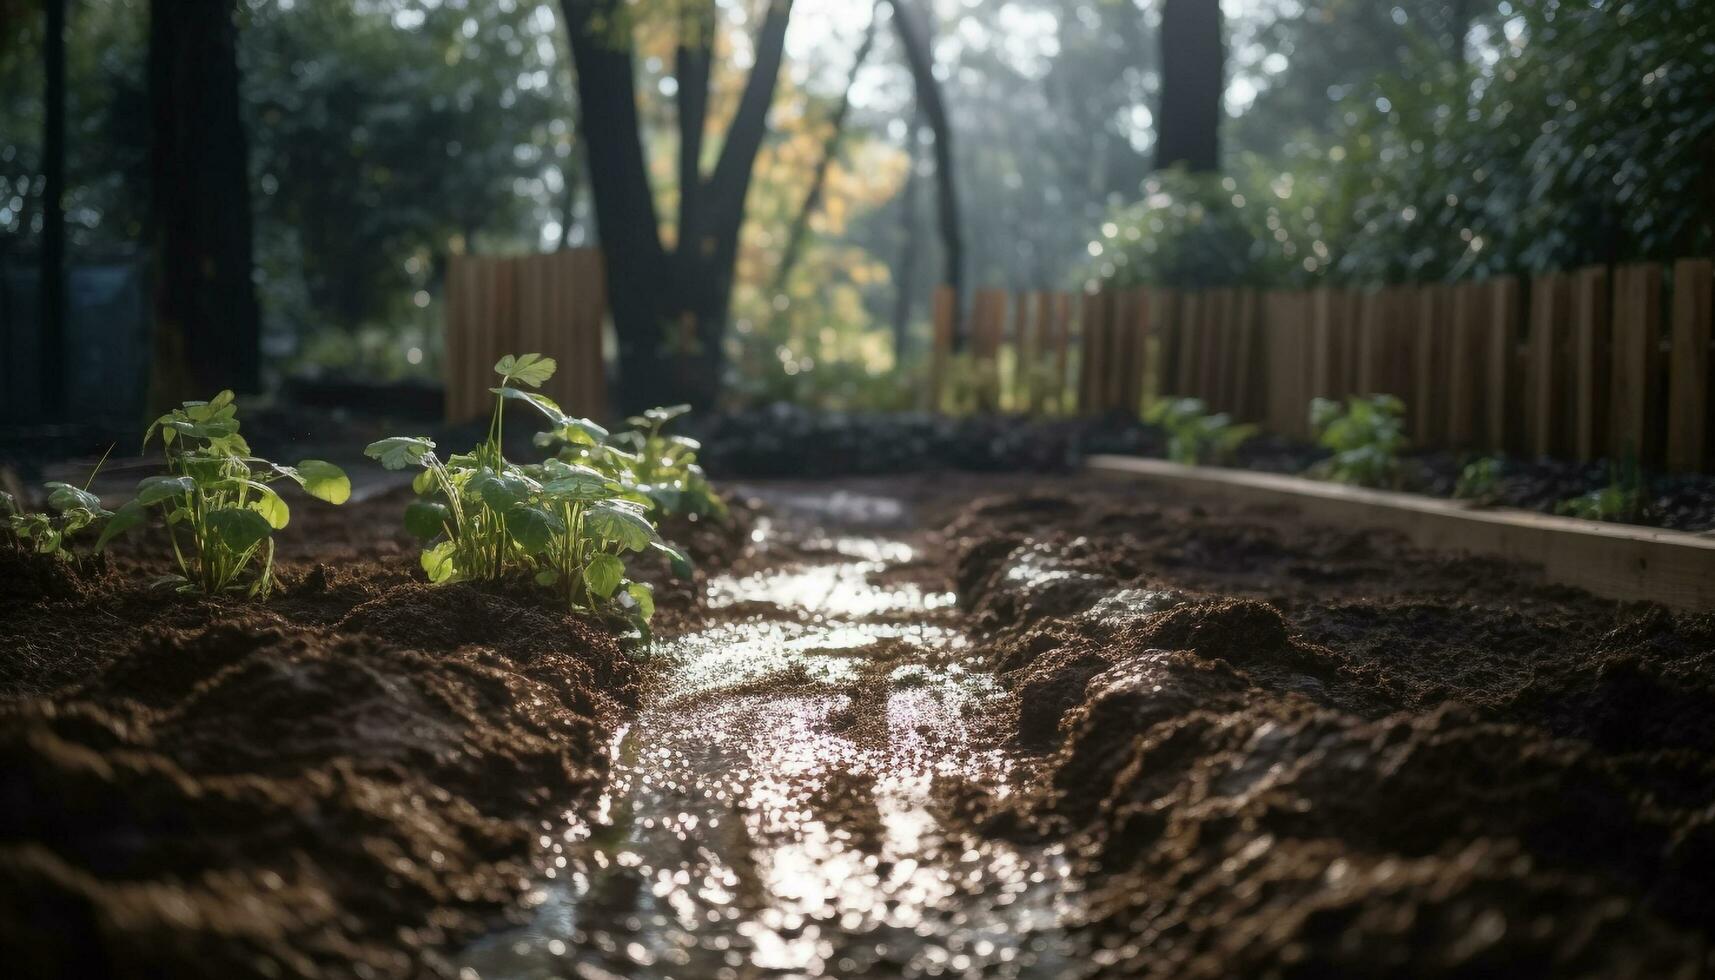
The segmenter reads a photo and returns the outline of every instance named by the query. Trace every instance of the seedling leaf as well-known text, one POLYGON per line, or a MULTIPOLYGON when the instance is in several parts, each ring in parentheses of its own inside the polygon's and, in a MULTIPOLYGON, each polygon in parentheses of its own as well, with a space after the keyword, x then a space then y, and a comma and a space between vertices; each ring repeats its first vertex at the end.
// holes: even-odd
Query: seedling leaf
POLYGON ((437 501, 414 500, 405 508, 404 521, 407 530, 416 537, 427 540, 441 534, 451 519, 450 510, 446 505, 437 501))
POLYGON ((506 511, 506 524, 508 533, 527 554, 536 555, 545 551, 552 542, 555 535, 565 533, 565 526, 559 517, 537 507, 518 505, 506 511))
POLYGON ((44 485, 49 490, 48 507, 57 513, 61 513, 79 508, 97 513, 102 510, 99 498, 83 489, 60 482, 51 482, 44 485))
POLYGON ((554 359, 538 353, 529 353, 521 355, 505 355, 496 364, 493 370, 505 380, 515 381, 533 387, 538 387, 553 375, 557 366, 554 359))
POLYGON ((215 532, 226 547, 235 552, 243 552, 265 540, 272 530, 268 521, 257 511, 246 508, 221 508, 207 513, 204 518, 209 528, 215 532))
POLYGON ((611 597, 624 577, 625 568, 623 562, 615 555, 601 553, 592 558, 585 570, 586 581, 593 593, 605 599, 611 597))
POLYGON ((350 479, 340 467, 322 460, 306 459, 297 464, 295 477, 306 493, 313 497, 335 505, 342 504, 349 500, 351 493, 350 479))
POLYGON ((593 534, 605 540, 615 541, 628 550, 639 551, 649 546, 655 535, 654 528, 639 511, 615 502, 605 501, 592 506, 586 518, 586 525, 593 534))
POLYGON ((143 505, 136 499, 121 506, 106 523, 95 545, 96 552, 103 551, 109 542, 120 534, 144 522, 147 516, 143 505))
POLYGON ((454 560, 455 554, 455 542, 445 541, 423 551, 420 557, 420 564, 432 584, 442 584, 456 580, 458 571, 454 560))
POLYGON ((365 450, 365 455, 380 462, 386 469, 395 470, 418 464, 435 448, 435 444, 429 439, 422 437, 389 437, 370 444, 365 450))
POLYGON ((153 476, 140 481, 135 502, 143 506, 149 506, 186 495, 196 490, 196 483, 190 476, 153 476))

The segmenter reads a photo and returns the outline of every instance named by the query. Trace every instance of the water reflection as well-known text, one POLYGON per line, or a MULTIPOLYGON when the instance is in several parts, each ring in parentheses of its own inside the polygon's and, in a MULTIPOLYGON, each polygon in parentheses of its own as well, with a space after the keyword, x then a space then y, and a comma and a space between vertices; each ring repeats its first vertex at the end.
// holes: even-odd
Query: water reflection
POLYGON ((966 724, 997 691, 988 675, 963 662, 965 637, 921 619, 952 599, 911 582, 875 582, 915 556, 907 543, 869 538, 804 535, 799 548, 826 551, 837 561, 714 581, 710 603, 723 608, 740 602, 773 604, 788 618, 751 614, 667 644, 668 680, 618 740, 611 788, 594 824, 570 823, 542 834, 542 880, 529 926, 477 944, 460 961, 467 977, 636 977, 1065 976, 1072 968, 1056 939, 1069 902, 1063 862, 1055 851, 1033 852, 946 832, 934 806, 933 781, 944 776, 975 779, 1004 793, 1014 775, 1006 755, 976 747, 966 724))

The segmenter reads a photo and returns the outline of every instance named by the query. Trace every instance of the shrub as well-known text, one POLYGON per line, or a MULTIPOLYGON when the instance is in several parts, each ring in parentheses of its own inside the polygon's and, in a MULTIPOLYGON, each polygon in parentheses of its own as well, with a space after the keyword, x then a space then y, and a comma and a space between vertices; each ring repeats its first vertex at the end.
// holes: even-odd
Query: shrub
POLYGON ((1332 451, 1333 456, 1312 466, 1312 474, 1339 482, 1371 487, 1390 487, 1398 485, 1400 468, 1398 457, 1406 444, 1403 425, 1404 405, 1396 396, 1382 394, 1365 397, 1350 396, 1344 405, 1329 399, 1315 398, 1310 406, 1310 424, 1319 444, 1332 451))
POLYGON ((1197 398, 1158 399, 1145 411, 1145 421, 1162 427, 1169 435, 1168 456, 1171 461, 1187 465, 1225 461, 1256 432, 1255 426, 1234 424, 1229 415, 1222 413, 1209 413, 1204 402, 1197 398))

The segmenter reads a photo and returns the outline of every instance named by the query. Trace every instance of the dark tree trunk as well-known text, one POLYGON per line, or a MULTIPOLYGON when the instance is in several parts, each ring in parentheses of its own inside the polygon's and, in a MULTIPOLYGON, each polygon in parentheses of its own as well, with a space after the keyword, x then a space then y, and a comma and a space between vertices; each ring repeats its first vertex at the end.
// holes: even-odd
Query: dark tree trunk
POLYGON ((1219 169, 1218 135, 1224 89, 1224 45, 1219 0, 1165 0, 1161 25, 1161 90, 1157 126, 1156 166, 1160 169, 1182 164, 1191 172, 1209 172, 1219 169))
POLYGON ((190 397, 207 398, 223 388, 252 393, 260 387, 260 323, 252 275, 252 220, 246 139, 240 117, 235 0, 152 0, 147 74, 153 127, 151 154, 151 194, 155 275, 156 347, 151 399, 158 408, 190 397))
POLYGON ((890 0, 894 14, 893 18, 913 81, 917 106, 933 135, 937 193, 938 221, 943 245, 944 281, 953 291, 953 334, 956 345, 963 346, 963 263, 962 226, 953 157, 953 136, 939 82, 933 74, 933 52, 927 15, 900 0, 890 0))
POLYGON ((67 0, 46 0, 45 77, 45 96, 43 141, 44 209, 39 272, 40 277, 42 410, 46 418, 59 419, 65 415, 67 375, 66 364, 66 254, 64 200, 66 156, 66 69, 65 24, 67 0))
POLYGON ((914 112, 907 135, 908 169, 900 200, 902 240, 894 275, 895 301, 892 319, 895 361, 896 365, 904 365, 908 351, 909 329, 914 298, 918 245, 918 213, 921 117, 920 113, 914 112))
POLYGON ((625 14, 618 0, 563 0, 575 67, 596 222, 606 260, 609 301, 619 343, 618 403, 625 413, 673 401, 709 407, 717 397, 724 364, 723 342, 744 208, 756 155, 767 132, 767 117, 782 58, 790 0, 773 0, 755 41, 756 60, 711 175, 703 177, 701 163, 713 28, 713 12, 686 14, 681 45, 677 53, 681 197, 676 241, 671 251, 664 246, 644 155, 635 94, 635 74, 630 39, 614 30, 625 14))

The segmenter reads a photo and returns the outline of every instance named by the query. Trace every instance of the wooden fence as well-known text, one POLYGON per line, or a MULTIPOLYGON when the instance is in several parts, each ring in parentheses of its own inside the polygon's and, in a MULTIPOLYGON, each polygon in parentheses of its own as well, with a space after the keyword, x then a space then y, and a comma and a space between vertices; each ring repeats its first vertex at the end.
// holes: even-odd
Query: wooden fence
MULTIPOLYGON (((1266 290, 1235 288, 1188 291, 1142 287, 1079 294, 978 290, 969 324, 969 390, 955 396, 977 408, 1074 413, 1138 410, 1157 395, 1197 396, 1216 409, 1282 434, 1307 437, 1310 399, 1387 392, 1404 399, 1410 436, 1418 447, 1574 458, 1627 457, 1681 471, 1701 471, 1715 462, 1715 424, 1711 424, 1711 300, 1715 264, 1695 258, 1665 266, 1645 263, 1471 282, 1358 289, 1266 290)), ((952 302, 938 296, 928 406, 940 411, 951 399, 952 302)))
POLYGON ((599 249, 581 248, 536 255, 501 257, 452 255, 447 272, 445 303, 445 358, 446 416, 449 421, 464 421, 486 415, 492 408, 496 379, 491 367, 506 353, 542 352, 556 358, 559 370, 541 389, 571 414, 598 419, 606 415, 606 383, 603 358, 603 333, 606 310, 604 267, 599 249))

